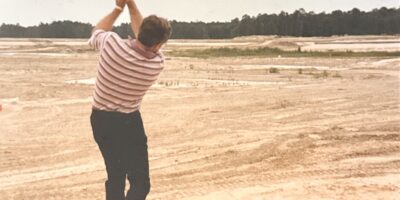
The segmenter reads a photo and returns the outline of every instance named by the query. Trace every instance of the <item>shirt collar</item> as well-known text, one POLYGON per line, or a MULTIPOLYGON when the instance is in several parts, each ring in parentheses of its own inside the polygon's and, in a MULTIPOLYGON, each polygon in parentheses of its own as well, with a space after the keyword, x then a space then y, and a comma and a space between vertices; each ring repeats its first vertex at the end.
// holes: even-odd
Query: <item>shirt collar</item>
POLYGON ((152 59, 156 57, 156 56, 160 54, 154 52, 147 49, 146 48, 146 47, 137 40, 136 39, 132 39, 134 40, 131 40, 131 45, 134 50, 148 59, 152 59))

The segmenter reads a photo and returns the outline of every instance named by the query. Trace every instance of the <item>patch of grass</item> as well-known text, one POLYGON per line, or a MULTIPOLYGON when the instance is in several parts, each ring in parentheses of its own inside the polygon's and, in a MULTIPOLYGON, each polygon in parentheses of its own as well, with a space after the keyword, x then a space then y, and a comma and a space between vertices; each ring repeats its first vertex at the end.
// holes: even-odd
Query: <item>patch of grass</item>
POLYGON ((270 68, 269 69, 269 73, 279 73, 279 69, 277 68, 272 67, 270 68))
POLYGON ((338 73, 340 72, 336 72, 332 77, 337 78, 342 78, 342 76, 338 73))
POLYGON ((379 76, 372 74, 368 74, 368 75, 361 78, 366 79, 374 79, 379 78, 379 76))
POLYGON ((301 68, 298 69, 298 74, 303 74, 303 69, 301 68))
POLYGON ((291 102, 290 102, 286 100, 283 100, 279 102, 280 109, 281 108, 288 108, 286 107, 291 106, 291 102))
POLYGON ((325 70, 324 70, 322 74, 323 77, 325 78, 329 77, 329 72, 325 70))
POLYGON ((173 86, 179 86, 180 84, 179 80, 177 81, 159 81, 158 84, 161 85, 168 87, 173 86))
POLYGON ((311 75, 315 78, 326 78, 330 77, 337 78, 342 78, 342 76, 338 73, 340 72, 334 72, 336 73, 331 75, 327 70, 322 71, 324 72, 318 73, 309 73, 309 75, 311 75))
POLYGON ((321 74, 312 74, 313 77, 317 79, 321 78, 322 77, 321 74))
POLYGON ((350 51, 336 52, 332 51, 326 52, 300 51, 297 50, 293 51, 286 51, 276 48, 263 47, 263 48, 250 49, 248 48, 243 49, 239 48, 217 48, 199 49, 179 50, 175 50, 166 53, 170 56, 179 57, 194 57, 201 58, 224 57, 280 57, 278 56, 285 57, 400 57, 400 51, 394 52, 382 52, 378 51, 364 52, 356 52, 350 51))

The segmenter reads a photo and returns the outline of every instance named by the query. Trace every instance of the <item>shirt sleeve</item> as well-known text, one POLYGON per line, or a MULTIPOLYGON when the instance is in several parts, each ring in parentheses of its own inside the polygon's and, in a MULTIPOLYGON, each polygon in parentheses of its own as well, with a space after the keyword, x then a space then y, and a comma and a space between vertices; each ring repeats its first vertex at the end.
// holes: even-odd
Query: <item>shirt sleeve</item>
POLYGON ((97 50, 101 51, 104 47, 107 41, 113 33, 114 32, 108 31, 106 31, 99 29, 93 32, 91 37, 90 38, 88 42, 90 46, 96 50, 97 50))

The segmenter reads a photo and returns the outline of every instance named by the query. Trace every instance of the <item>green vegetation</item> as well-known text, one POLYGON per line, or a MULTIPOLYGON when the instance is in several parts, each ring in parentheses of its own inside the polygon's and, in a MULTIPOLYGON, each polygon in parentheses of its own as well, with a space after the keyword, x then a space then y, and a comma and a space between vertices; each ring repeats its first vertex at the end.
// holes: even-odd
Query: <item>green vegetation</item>
POLYGON ((342 76, 338 73, 340 72, 336 72, 332 77, 337 78, 342 78, 342 76))
POLYGON ((322 78, 327 78, 331 77, 336 78, 342 78, 342 76, 338 73, 340 72, 335 72, 335 74, 331 74, 326 70, 325 70, 320 73, 313 73, 311 72, 307 74, 314 76, 313 77, 317 79, 322 78))
POLYGON ((303 69, 301 68, 298 69, 298 74, 303 74, 303 69))
POLYGON ((279 69, 277 68, 272 67, 270 68, 269 69, 269 73, 279 73, 279 69))
POLYGON ((329 73, 329 72, 325 70, 321 73, 313 74, 314 78, 328 78, 330 74, 329 73))
POLYGON ((351 51, 341 52, 322 52, 294 51, 286 51, 276 48, 272 48, 265 47, 261 48, 254 49, 226 48, 213 48, 198 50, 194 49, 184 50, 174 50, 167 53, 169 56, 180 57, 196 57, 201 58, 224 57, 236 57, 240 56, 251 57, 280 57, 278 56, 287 57, 349 57, 400 57, 400 52, 379 52, 375 51, 367 52, 355 52, 351 51))
POLYGON ((179 80, 177 81, 160 81, 159 80, 158 85, 167 86, 165 87, 175 86, 179 86, 180 84, 179 80))
MULTIPOLYGON (((348 11, 335 10, 330 13, 317 13, 300 9, 290 13, 282 11, 278 14, 260 14, 256 16, 245 15, 240 18, 233 19, 229 22, 182 22, 174 20, 170 22, 173 29, 172 39, 219 39, 232 38, 240 36, 259 35, 301 36, 305 37, 316 36, 349 35, 392 35, 400 33, 400 8, 389 8, 383 7, 366 12, 355 8, 348 11)), ((1 24, 0 29, 0 37, 57 38, 89 38, 93 25, 86 23, 67 21, 58 21, 50 23, 42 23, 36 26, 24 27, 19 24, 1 24)), ((123 23, 119 26, 114 27, 114 31, 118 33, 121 37, 126 38, 130 35, 133 36, 130 25, 130 23, 123 23)), ((302 52, 301 47, 297 51, 302 52)))

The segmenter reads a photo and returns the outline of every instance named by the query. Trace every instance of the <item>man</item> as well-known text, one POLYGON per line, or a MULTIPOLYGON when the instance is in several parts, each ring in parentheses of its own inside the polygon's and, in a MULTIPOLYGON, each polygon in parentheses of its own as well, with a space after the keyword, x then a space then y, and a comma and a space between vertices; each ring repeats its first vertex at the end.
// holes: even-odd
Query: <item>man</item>
POLYGON ((100 52, 96 81, 93 97, 93 108, 91 116, 91 122, 94 138, 98 145, 105 162, 107 174, 107 179, 105 186, 107 200, 145 200, 150 190, 149 165, 148 161, 147 140, 139 110, 144 94, 157 79, 163 68, 164 56, 159 50, 169 39, 171 32, 171 27, 168 21, 153 15, 143 19, 141 14, 133 0, 116 0, 116 6, 113 11, 101 20, 94 29, 89 42, 91 46, 100 52), (132 30, 137 39, 126 41, 122 40, 116 33, 110 32, 114 23, 127 4, 130 12, 132 30), (125 183, 127 177, 131 186, 125 197, 125 183))

